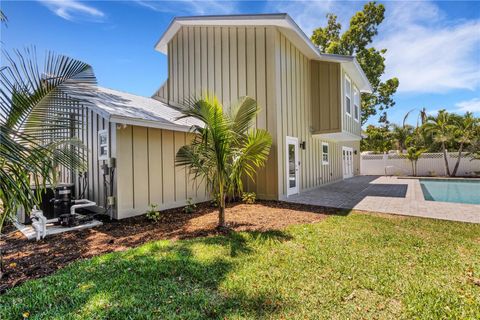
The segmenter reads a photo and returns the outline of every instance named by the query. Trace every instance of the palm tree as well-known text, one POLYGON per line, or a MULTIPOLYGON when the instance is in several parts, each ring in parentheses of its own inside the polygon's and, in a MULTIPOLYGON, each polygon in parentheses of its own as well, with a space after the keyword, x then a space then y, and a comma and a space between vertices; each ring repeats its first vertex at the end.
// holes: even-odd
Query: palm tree
POLYGON ((96 82, 92 68, 87 64, 68 57, 47 52, 45 58, 45 65, 41 69, 34 49, 27 49, 23 52, 16 50, 12 56, 4 52, 6 65, 0 67, 0 149, 0 178, 2 182, 0 186, 0 235, 4 221, 13 216, 21 205, 28 213, 39 201, 38 197, 46 185, 55 181, 52 173, 56 165, 76 170, 84 163, 78 152, 82 145, 71 133, 82 126, 81 119, 77 117, 78 103, 87 99, 94 93, 93 86, 96 82), (32 193, 32 185, 36 186, 37 194, 32 193))
POLYGON ((458 155, 456 163, 453 171, 451 176, 456 176, 457 170, 458 170, 464 148, 466 145, 470 144, 475 137, 476 136, 479 119, 474 117, 471 112, 467 112, 463 117, 458 117, 456 123, 456 127, 454 133, 456 140, 459 144, 458 155))
POLYGON ((425 149, 416 147, 410 147, 407 149, 407 153, 404 156, 411 162, 412 168, 412 172, 413 176, 416 176, 417 174, 417 163, 422 154, 426 151, 425 149))
POLYGON ((272 139, 269 133, 265 130, 252 128, 256 116, 259 111, 255 100, 246 96, 240 100, 238 106, 233 108, 231 114, 224 113, 221 104, 215 96, 206 95, 202 98, 192 102, 182 111, 183 115, 181 118, 190 117, 198 120, 200 124, 192 126, 191 131, 196 134, 191 144, 183 147, 176 153, 176 166, 186 166, 195 179, 199 178, 205 181, 213 196, 218 196, 219 217, 218 228, 225 228, 225 205, 227 195, 232 195, 243 191, 242 182, 247 176, 253 181, 257 169, 263 166, 269 155, 272 139))
POLYGON ((401 126, 394 124, 393 127, 392 133, 393 137, 397 142, 397 146, 399 151, 402 152, 407 148, 406 144, 408 137, 412 134, 413 130, 412 126, 407 124, 406 121, 409 115, 413 110, 409 110, 404 117, 403 121, 401 126))
POLYGON ((450 171, 448 163, 446 146, 448 142, 452 140, 453 130, 454 132, 455 127, 452 123, 452 115, 445 110, 440 110, 436 117, 431 116, 427 117, 427 121, 425 122, 424 127, 425 131, 433 136, 434 142, 442 144, 441 146, 444 158, 445 168, 447 175, 450 176, 450 171))

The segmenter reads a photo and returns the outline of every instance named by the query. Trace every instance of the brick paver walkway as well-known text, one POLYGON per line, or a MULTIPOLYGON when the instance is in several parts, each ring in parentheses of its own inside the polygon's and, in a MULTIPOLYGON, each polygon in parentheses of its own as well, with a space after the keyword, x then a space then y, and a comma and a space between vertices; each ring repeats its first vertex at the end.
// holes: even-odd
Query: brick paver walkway
POLYGON ((476 223, 480 223, 480 205, 429 201, 425 200, 418 179, 401 179, 396 177, 374 176, 359 176, 331 184, 288 197, 285 201, 290 202, 349 209, 431 218, 476 223))

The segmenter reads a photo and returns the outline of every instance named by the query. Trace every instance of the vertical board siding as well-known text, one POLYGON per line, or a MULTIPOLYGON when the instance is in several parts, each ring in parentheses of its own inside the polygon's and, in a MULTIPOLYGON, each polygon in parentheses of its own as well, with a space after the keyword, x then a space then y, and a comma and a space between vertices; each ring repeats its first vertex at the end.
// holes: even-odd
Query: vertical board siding
POLYGON ((184 206, 188 197, 197 202, 208 200, 208 196, 203 190, 197 189, 190 179, 186 176, 187 172, 186 168, 175 167, 175 157, 177 150, 193 138, 190 133, 166 130, 127 125, 129 126, 119 126, 116 130, 117 168, 117 183, 118 207, 117 218, 124 218, 145 213, 151 204, 156 204, 160 210, 184 206))
POLYGON ((311 106, 312 110, 312 125, 314 132, 339 132, 341 128, 340 116, 341 112, 341 105, 339 101, 340 93, 339 89, 340 77, 340 66, 338 63, 319 61, 311 61, 312 80, 310 84, 311 88, 311 92, 312 102, 311 106))
POLYGON ((351 95, 350 93, 351 101, 351 115, 348 115, 345 111, 345 82, 346 72, 342 69, 341 84, 341 95, 342 103, 343 126, 342 124, 343 130, 356 135, 359 136, 361 135, 361 129, 360 118, 358 122, 354 118, 354 104, 353 87, 355 86, 358 88, 351 78, 350 76, 349 78, 351 81, 351 95))
MULTIPOLYGON (((285 140, 286 136, 298 137, 300 143, 306 141, 306 150, 300 150, 300 190, 307 190, 342 178, 341 144, 329 141, 330 160, 328 165, 322 165, 322 141, 312 136, 317 127, 326 127, 336 130, 340 130, 343 119, 340 113, 341 97, 341 73, 339 64, 325 62, 313 63, 275 27, 248 27, 197 26, 193 27, 182 27, 169 44, 171 54, 169 70, 171 89, 170 104, 184 104, 184 96, 206 92, 215 93, 227 112, 239 97, 247 95, 256 99, 261 110, 256 119, 256 128, 268 129, 273 139, 272 151, 265 167, 258 171, 255 185, 249 181, 245 184, 246 188, 257 193, 259 198, 270 199, 284 198, 286 192, 286 175, 285 140), (181 66, 179 61, 185 61, 189 66, 181 66), (321 106, 316 109, 311 105, 321 106)), ((180 201, 180 190, 186 188, 186 196, 190 196, 187 173, 168 172, 164 171, 164 180, 172 181, 174 193, 164 190, 164 198, 173 198, 168 201, 180 201), (169 180, 165 175, 172 175, 169 180), (177 173, 184 176, 176 177, 177 173)), ((171 150, 180 145, 178 134, 171 134, 174 145, 167 146, 171 150)), ((170 162, 164 162, 165 167, 173 168, 173 157, 170 162)), ((199 196, 201 191, 194 192, 199 196)))
POLYGON ((171 41, 173 57, 168 60, 177 61, 188 61, 188 68, 172 62, 169 83, 176 87, 168 89, 173 93, 169 102, 175 105, 185 103, 184 97, 207 92, 214 93, 222 103, 226 112, 230 111, 239 98, 247 95, 257 100, 258 104, 262 111, 258 115, 256 121, 256 127, 268 130, 273 136, 274 143, 271 154, 266 166, 258 171, 256 182, 247 181, 246 186, 251 190, 257 192, 259 197, 275 199, 278 195, 277 182, 277 172, 276 119, 277 98, 275 85, 277 70, 274 60, 267 58, 274 55, 275 49, 275 37, 279 34, 274 27, 235 27, 208 26, 204 27, 182 27, 171 41), (185 54, 191 58, 185 60, 185 54), (194 79, 193 83, 187 79, 194 79), (184 41, 187 36, 188 42, 184 41))
MULTIPOLYGON (((322 142, 326 142, 312 136, 311 131, 316 123, 319 127, 320 123, 331 126, 338 123, 338 119, 332 116, 333 106, 339 107, 338 95, 340 74, 332 76, 338 66, 332 68, 328 65, 314 63, 302 54, 283 34, 279 33, 275 42, 276 56, 271 58, 276 61, 278 71, 276 82, 279 90, 276 94, 278 106, 277 124, 278 160, 278 170, 279 198, 286 198, 286 163, 285 140, 287 136, 298 137, 299 143, 306 141, 306 150, 299 149, 300 169, 300 191, 305 190, 339 180, 343 178, 342 163, 342 146, 353 146, 358 151, 358 143, 337 143, 329 140, 329 165, 322 165, 322 142), (326 109, 311 107, 311 105, 326 104, 326 109), (316 90, 314 95, 311 90, 316 90)), ((358 160, 355 160, 355 173, 356 171, 358 160)))

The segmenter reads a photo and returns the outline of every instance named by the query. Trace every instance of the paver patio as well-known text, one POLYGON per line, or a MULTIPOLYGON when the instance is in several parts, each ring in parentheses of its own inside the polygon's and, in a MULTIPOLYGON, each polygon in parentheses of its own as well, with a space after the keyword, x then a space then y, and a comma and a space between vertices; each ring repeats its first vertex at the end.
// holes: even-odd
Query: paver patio
POLYGON ((413 216, 474 223, 480 223, 480 205, 431 201, 425 201, 418 178, 414 179, 380 176, 359 176, 287 197, 285 201, 289 202, 348 209, 413 216))

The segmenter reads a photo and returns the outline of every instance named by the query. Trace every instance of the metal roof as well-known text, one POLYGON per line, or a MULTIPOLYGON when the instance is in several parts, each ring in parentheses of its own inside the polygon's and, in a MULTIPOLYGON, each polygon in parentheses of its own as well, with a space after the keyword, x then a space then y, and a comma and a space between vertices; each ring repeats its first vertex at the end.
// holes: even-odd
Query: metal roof
POLYGON ((182 114, 178 109, 165 103, 152 98, 132 94, 102 87, 97 87, 96 92, 86 105, 99 113, 110 121, 116 123, 125 124, 187 132, 192 125, 203 125, 200 121, 190 118, 178 119, 182 114))

